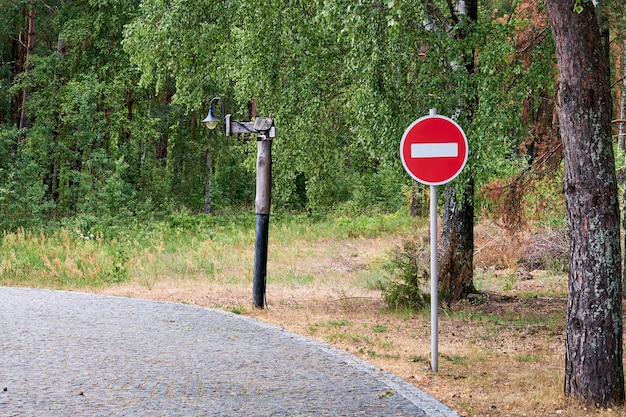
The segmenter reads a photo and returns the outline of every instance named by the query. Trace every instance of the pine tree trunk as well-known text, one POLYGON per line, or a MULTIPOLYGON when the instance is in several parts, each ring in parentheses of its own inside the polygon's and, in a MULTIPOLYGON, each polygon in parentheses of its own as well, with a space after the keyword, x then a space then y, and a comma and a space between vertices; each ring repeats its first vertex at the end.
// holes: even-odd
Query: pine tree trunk
POLYGON ((608 42, 601 35, 592 2, 581 2, 585 10, 579 14, 572 10, 573 0, 545 0, 546 6, 555 42, 559 72, 558 85, 558 114, 565 159, 565 190, 570 236, 570 265, 566 333, 565 394, 593 405, 606 406, 624 403, 624 379, 622 357, 621 254, 618 197, 610 122, 612 111, 610 84, 608 42))
POLYGON ((621 55, 622 61, 622 69, 621 73, 622 77, 622 85, 620 97, 619 115, 619 119, 622 121, 618 123, 617 135, 618 142, 622 144, 621 150, 626 149, 626 122, 623 120, 626 120, 626 39, 622 45, 621 55))
POLYGON ((619 97, 619 120, 621 120, 618 124, 618 139, 619 149, 622 150, 626 149, 626 122, 623 121, 626 120, 626 40, 624 40, 619 51, 621 65, 619 73, 621 75, 622 79, 619 97))
MULTIPOLYGON (((620 53, 622 58, 622 66, 621 71, 622 77, 622 90, 620 96, 620 103, 619 118, 623 121, 618 124, 617 135, 617 142, 621 145, 620 149, 622 150, 626 149, 626 120, 626 95, 626 40, 624 40, 620 53)), ((622 272, 622 297, 626 297, 626 275, 624 275, 624 269, 626 269, 626 259, 625 257, 622 272)), ((622 227, 626 233, 626 212, 622 213, 622 227)), ((622 211, 626 210, 626 192, 624 195, 624 200, 622 203, 622 211)), ((623 185, 626 186, 626 175, 623 174, 623 185)), ((626 160, 624 163, 626 169, 626 160)))

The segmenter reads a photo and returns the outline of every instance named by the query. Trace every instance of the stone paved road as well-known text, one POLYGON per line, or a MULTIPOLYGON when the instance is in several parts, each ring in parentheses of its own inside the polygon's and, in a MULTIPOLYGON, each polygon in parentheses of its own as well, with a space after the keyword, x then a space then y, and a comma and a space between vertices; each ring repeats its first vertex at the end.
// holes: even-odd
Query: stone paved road
POLYGON ((76 293, 0 287, 0 416, 41 417, 70 416, 381 416, 451 417, 457 414, 407 383, 335 348, 251 319, 220 311, 187 305, 76 293))

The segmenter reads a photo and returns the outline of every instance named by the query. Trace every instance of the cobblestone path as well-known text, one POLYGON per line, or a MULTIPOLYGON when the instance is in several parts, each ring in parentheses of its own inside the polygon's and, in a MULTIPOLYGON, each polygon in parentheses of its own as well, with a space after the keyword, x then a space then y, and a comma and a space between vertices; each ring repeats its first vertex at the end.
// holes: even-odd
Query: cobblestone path
POLYGON ((77 293, 0 287, 0 417, 106 416, 368 416, 459 417, 454 412, 402 380, 332 347, 248 318, 220 311, 188 305, 77 293))

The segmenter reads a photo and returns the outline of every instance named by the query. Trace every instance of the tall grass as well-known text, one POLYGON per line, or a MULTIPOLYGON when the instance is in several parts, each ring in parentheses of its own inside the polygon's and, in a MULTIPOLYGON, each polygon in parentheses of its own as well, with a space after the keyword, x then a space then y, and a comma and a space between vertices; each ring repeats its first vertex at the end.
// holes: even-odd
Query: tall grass
POLYGON ((97 287, 110 283, 122 282, 128 280, 127 262, 131 253, 128 246, 114 241, 104 245, 100 235, 86 234, 64 228, 50 233, 19 230, 14 233, 5 233, 0 244, 0 282, 4 285, 25 285, 58 288, 89 287, 97 287))
MULTIPOLYGON (((221 283, 249 282, 253 262, 255 231, 255 216, 251 214, 220 216, 193 215, 178 213, 161 220, 142 224, 112 225, 101 224, 94 220, 76 219, 50 229, 5 232, 0 238, 0 285, 37 287, 61 289, 99 288, 121 283, 130 282, 149 287, 160 281, 197 280, 221 283)), ((308 217, 304 215, 281 214, 273 216, 270 222, 270 262, 273 268, 273 279, 292 285, 313 284, 317 278, 308 265, 300 267, 296 261, 306 251, 309 256, 335 256, 324 252, 329 249, 315 243, 331 239, 338 241, 411 231, 415 226, 414 220, 405 214, 397 214, 348 217, 308 217)))

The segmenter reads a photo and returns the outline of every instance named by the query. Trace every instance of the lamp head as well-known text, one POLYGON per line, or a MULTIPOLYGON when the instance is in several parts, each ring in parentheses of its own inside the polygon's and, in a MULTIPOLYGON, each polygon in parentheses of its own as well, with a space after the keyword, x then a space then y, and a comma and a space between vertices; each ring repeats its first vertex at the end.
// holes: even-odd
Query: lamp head
POLYGON ((224 118, 224 104, 220 97, 215 97, 210 101, 209 111, 207 117, 201 122, 205 123, 206 127, 210 129, 214 129, 221 120, 214 116, 213 107, 214 103, 218 101, 221 102, 221 110, 222 112, 221 117, 224 118))
POLYGON ((209 112, 207 116, 202 122, 205 123, 206 127, 211 130, 215 129, 219 121, 219 119, 215 117, 213 113, 213 109, 212 104, 209 109, 209 112))

